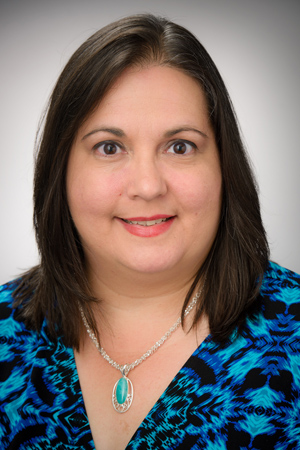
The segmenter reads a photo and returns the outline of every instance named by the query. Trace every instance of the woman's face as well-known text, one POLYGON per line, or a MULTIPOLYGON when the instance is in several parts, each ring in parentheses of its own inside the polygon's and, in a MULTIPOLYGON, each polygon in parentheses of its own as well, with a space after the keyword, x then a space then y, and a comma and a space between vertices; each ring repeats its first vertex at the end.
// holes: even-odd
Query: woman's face
POLYGON ((94 269, 108 268, 118 275, 120 270, 143 273, 169 272, 177 276, 183 273, 195 274, 206 257, 213 243, 219 224, 221 205, 222 180, 218 152, 213 131, 209 122, 205 98, 197 82, 180 71, 169 67, 153 66, 145 68, 130 68, 123 73, 108 92, 97 108, 79 130, 71 150, 67 173, 67 192, 70 211, 79 234, 88 264, 94 269))

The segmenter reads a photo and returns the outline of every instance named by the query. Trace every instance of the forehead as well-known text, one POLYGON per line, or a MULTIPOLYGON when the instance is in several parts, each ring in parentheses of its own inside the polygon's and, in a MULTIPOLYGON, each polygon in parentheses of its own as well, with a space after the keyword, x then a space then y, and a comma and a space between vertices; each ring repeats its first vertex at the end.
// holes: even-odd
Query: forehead
POLYGON ((165 66, 152 66, 143 68, 132 67, 125 70, 113 84, 84 125, 84 131, 91 126, 97 126, 101 124, 113 125, 122 128, 128 126, 133 126, 143 128, 147 126, 153 129, 174 127, 176 124, 190 126, 200 125, 209 127, 206 98, 200 85, 196 80, 179 70, 165 66))

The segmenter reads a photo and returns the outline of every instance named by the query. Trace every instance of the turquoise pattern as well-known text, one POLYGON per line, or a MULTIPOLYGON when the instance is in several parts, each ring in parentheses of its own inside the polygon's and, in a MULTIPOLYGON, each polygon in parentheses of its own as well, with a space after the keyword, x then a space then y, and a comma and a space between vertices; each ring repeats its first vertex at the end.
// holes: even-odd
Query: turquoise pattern
MULTIPOLYGON (((300 449, 300 276, 271 262, 265 275, 260 297, 260 310, 254 319, 248 319, 240 333, 234 333, 222 347, 209 336, 198 348, 178 373, 139 427, 128 445, 126 450, 197 450, 293 450, 300 449)), ((62 341, 53 342, 49 339, 46 323, 39 334, 27 329, 12 307, 12 293, 18 281, 0 287, 0 449, 42 450, 95 449, 81 392, 72 348, 65 347, 62 341)))

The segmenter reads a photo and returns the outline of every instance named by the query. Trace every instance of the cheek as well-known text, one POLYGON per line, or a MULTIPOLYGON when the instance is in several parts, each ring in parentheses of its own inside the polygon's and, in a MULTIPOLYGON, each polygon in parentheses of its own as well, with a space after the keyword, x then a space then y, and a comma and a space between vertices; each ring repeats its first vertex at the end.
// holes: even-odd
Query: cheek
POLYGON ((207 220, 210 217, 219 217, 221 208, 222 188, 222 183, 221 176, 218 171, 217 173, 202 173, 191 176, 180 181, 178 185, 179 189, 177 191, 181 198, 185 209, 188 210, 196 216, 207 220))
POLYGON ((222 184, 221 179, 216 179, 204 184, 200 201, 203 208, 209 212, 214 216, 216 215, 219 216, 221 208, 222 194, 222 184))
POLYGON ((67 188, 69 207, 74 220, 76 223, 76 217, 83 219, 88 216, 101 216, 107 214, 111 210, 112 210, 116 200, 122 193, 120 183, 116 177, 112 176, 108 177, 102 174, 89 172, 87 173, 82 172, 79 174, 69 179, 67 184, 67 188))

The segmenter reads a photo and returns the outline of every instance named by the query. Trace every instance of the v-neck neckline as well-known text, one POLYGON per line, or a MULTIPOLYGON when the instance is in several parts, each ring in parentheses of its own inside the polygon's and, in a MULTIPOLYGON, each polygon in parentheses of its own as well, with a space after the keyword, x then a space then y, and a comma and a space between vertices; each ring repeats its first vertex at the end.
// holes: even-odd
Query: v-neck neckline
MULTIPOLYGON (((217 345, 213 340, 213 339, 210 333, 200 344, 194 351, 187 359, 180 369, 173 378, 164 391, 149 411, 133 434, 131 438, 126 447, 126 449, 130 447, 134 442, 136 437, 143 426, 149 419, 157 408, 163 401, 168 394, 168 393, 177 383, 177 381, 181 374, 189 364, 191 360, 195 357, 201 352, 210 344, 214 346, 217 345)), ((85 416, 89 427, 90 439, 93 443, 95 449, 95 446, 87 413, 80 384, 79 376, 76 364, 74 351, 72 348, 72 359, 73 373, 74 381, 78 387, 78 397, 79 407, 85 412, 85 416)))

